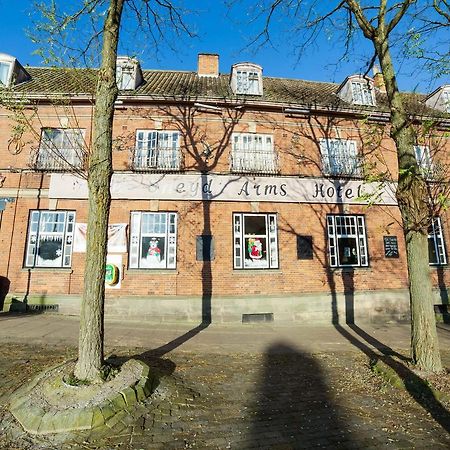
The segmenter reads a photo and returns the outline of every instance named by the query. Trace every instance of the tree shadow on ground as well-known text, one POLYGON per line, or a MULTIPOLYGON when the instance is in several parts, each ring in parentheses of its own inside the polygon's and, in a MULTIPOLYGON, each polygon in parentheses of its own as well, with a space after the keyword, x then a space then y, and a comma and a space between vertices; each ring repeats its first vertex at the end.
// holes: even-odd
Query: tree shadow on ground
POLYGON ((326 383, 322 369, 314 358, 284 343, 279 343, 269 347, 265 353, 263 370, 258 388, 258 394, 251 410, 255 415, 250 435, 251 443, 256 448, 301 448, 324 447, 345 448, 350 447, 351 441, 347 426, 342 414, 328 394, 329 388, 326 383))
POLYGON ((353 345, 367 355, 373 365, 380 359, 399 376, 403 383, 405 388, 412 398, 432 416, 434 420, 438 423, 448 432, 450 432, 450 413, 435 397, 426 380, 421 377, 408 366, 410 359, 402 355, 372 336, 355 323, 354 312, 354 305, 355 301, 354 296, 355 288, 353 267, 341 272, 344 291, 346 314, 345 321, 348 326, 355 334, 353 334, 340 324, 337 303, 336 285, 333 272, 329 276, 329 282, 332 296, 333 324, 337 331, 353 345))

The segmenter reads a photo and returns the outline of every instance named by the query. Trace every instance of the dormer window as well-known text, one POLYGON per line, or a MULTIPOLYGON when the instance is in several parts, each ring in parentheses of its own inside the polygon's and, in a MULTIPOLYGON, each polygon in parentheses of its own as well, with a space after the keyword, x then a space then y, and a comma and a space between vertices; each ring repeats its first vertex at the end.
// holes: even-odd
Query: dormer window
POLYGON ((30 79, 30 76, 23 67, 17 60, 15 57, 6 54, 0 53, 0 86, 7 86, 15 85, 30 79))
POLYGON ((444 111, 450 113, 450 89, 447 89, 442 92, 443 103, 444 111))
POLYGON ((9 83, 9 75, 10 71, 11 63, 1 62, 0 60, 0 83, 5 86, 7 86, 9 83))
POLYGON ((140 86, 143 81, 143 77, 139 62, 136 59, 127 57, 117 57, 116 80, 119 90, 134 90, 140 86))
POLYGON ((354 105, 371 106, 375 106, 376 102, 374 88, 374 83, 372 79, 358 75, 353 75, 345 80, 338 89, 337 96, 346 102, 354 105))
POLYGON ((263 95, 262 76, 262 68, 258 65, 250 63, 239 63, 232 66, 231 83, 231 88, 235 94, 244 95, 263 95))
POLYGON ((426 98, 425 103, 427 107, 435 109, 445 112, 450 113, 450 85, 449 84, 441 86, 437 89, 426 98))
POLYGON ((351 86, 353 103, 361 105, 367 105, 374 106, 374 101, 373 90, 368 82, 364 81, 352 81, 351 86))

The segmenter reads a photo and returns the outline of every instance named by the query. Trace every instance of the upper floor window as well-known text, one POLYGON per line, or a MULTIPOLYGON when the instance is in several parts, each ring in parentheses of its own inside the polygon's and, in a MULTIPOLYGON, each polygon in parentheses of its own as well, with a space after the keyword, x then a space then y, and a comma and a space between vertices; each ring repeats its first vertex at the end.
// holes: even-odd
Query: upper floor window
POLYGON ((371 86, 367 81, 362 80, 360 81, 351 81, 352 99, 354 104, 364 105, 368 105, 372 106, 375 104, 374 99, 374 94, 373 90, 371 86))
POLYGON ((419 167, 425 177, 430 178, 433 174, 433 166, 429 146, 416 145, 414 148, 415 152, 416 160, 419 167))
POLYGON ((231 170, 235 172, 258 173, 277 173, 277 158, 274 148, 272 135, 262 134, 234 133, 232 137, 231 170))
POLYGON ((444 265, 447 263, 446 258, 446 254, 443 234, 442 231, 441 219, 437 216, 433 221, 432 225, 429 227, 428 234, 429 261, 430 265, 444 265))
POLYGON ((84 130, 78 129, 43 128, 41 136, 41 140, 35 164, 36 169, 51 170, 68 170, 82 167, 86 151, 84 139, 84 130))
POLYGON ((348 103, 355 105, 374 106, 376 102, 374 87, 374 81, 370 78, 359 75, 353 75, 346 78, 342 84, 338 88, 336 93, 338 97, 348 103))
POLYGON ((356 142, 351 140, 335 139, 320 139, 320 147, 322 156, 323 170, 324 174, 332 176, 360 176, 360 167, 357 149, 356 142))
POLYGON ((12 63, 1 62, 0 60, 0 84, 2 84, 6 87, 9 83, 9 75, 11 64, 12 63))
POLYGON ((443 106, 445 111, 450 113, 450 90, 446 90, 448 89, 442 91, 442 98, 443 106))
POLYGON ((433 92, 425 99, 425 103, 428 107, 439 110, 445 112, 450 113, 450 84, 446 84, 441 86, 433 92))
POLYGON ((258 65, 251 63, 240 63, 233 65, 232 69, 231 84, 232 89, 235 94, 252 95, 263 95, 262 76, 262 68, 258 65))
POLYGON ((71 267, 75 213, 70 211, 60 211, 32 210, 30 214, 25 260, 25 267, 41 267, 66 268, 71 267))
POLYGON ((236 76, 237 93, 241 94, 245 94, 258 95, 259 93, 259 77, 257 72, 247 71, 237 71, 236 76))
POLYGON ((136 170, 146 170, 150 169, 163 170, 179 170, 181 166, 180 137, 180 132, 174 131, 138 130, 136 134, 136 144, 133 159, 133 168, 136 170))
POLYGON ((141 68, 138 60, 137 59, 124 56, 117 57, 116 72, 116 82, 119 90, 133 90, 137 88, 143 81, 143 77, 141 68))
POLYGON ((176 267, 177 227, 177 214, 164 212, 132 212, 131 215, 130 260, 130 268, 172 269, 176 267))
POLYGON ((366 233, 364 216, 354 215, 327 215, 327 229, 330 267, 360 266, 368 266, 368 257, 366 233))

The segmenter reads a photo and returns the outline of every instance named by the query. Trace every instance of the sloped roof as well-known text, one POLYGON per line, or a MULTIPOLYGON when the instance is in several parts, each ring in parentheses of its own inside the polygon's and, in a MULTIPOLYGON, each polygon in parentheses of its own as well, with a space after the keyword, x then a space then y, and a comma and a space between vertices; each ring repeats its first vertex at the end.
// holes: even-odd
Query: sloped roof
MULTIPOLYGON (((209 100, 213 101, 240 100, 250 103, 278 104, 284 106, 305 106, 313 109, 318 108, 324 108, 332 110, 354 110, 381 112, 388 112, 386 95, 376 91, 376 107, 356 105, 345 102, 336 95, 340 85, 336 83, 321 82, 269 77, 263 77, 263 96, 235 95, 230 88, 230 78, 229 74, 223 74, 218 77, 199 77, 196 72, 180 71, 143 70, 144 82, 135 90, 120 93, 128 98, 139 97, 176 99, 177 100, 209 100)), ((32 80, 16 85, 15 90, 25 94, 44 95, 94 95, 98 69, 50 68, 43 68, 29 67, 27 70, 32 80)), ((425 96, 420 94, 404 94, 407 98, 410 111, 415 113, 436 115, 440 113, 424 106, 425 96)))

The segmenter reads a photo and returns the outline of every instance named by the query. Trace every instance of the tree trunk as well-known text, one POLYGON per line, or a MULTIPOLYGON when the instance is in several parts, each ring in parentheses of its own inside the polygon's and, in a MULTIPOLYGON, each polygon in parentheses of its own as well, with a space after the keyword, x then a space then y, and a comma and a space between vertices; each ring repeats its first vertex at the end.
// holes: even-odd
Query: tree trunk
POLYGON ((433 219, 433 214, 430 207, 426 182, 416 160, 414 151, 415 139, 415 132, 397 85, 387 37, 382 26, 373 40, 382 71, 385 83, 391 114, 391 125, 390 134, 396 145, 399 171, 398 184, 396 195, 402 219, 406 243, 411 315, 411 354, 413 361, 419 368, 428 372, 440 372, 442 368, 438 342, 432 296, 432 283, 430 275, 428 247, 428 229, 433 219))
POLYGON ((89 198, 87 228, 87 243, 83 293, 80 317, 79 350, 78 359, 74 373, 76 377, 82 380, 95 381, 99 380, 103 363, 105 272, 107 249, 107 232, 111 197, 110 192, 110 184, 112 173, 112 132, 114 112, 114 105, 118 92, 116 82, 116 63, 120 24, 124 0, 110 0, 103 31, 102 61, 98 76, 93 127, 93 144, 88 163, 88 178, 89 198))

